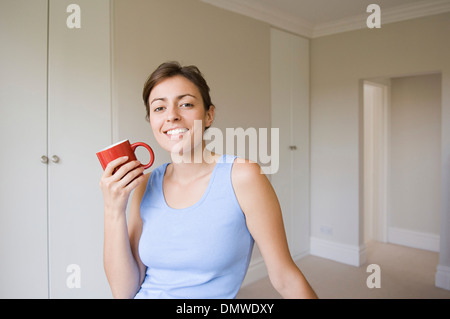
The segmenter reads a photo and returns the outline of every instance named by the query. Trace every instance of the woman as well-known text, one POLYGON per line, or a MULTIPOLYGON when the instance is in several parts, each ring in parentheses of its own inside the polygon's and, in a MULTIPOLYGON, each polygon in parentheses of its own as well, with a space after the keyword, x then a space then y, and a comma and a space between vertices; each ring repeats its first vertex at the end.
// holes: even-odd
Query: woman
POLYGON ((149 174, 144 174, 138 161, 124 164, 128 158, 120 158, 110 163, 103 173, 100 184, 104 196, 105 216, 104 267, 114 298, 235 298, 248 268, 254 241, 256 241, 266 265, 271 283, 284 298, 316 298, 316 295, 290 256, 283 225, 281 210, 275 193, 269 181, 262 173, 258 164, 247 160, 236 160, 235 156, 223 156, 207 151, 202 137, 204 132, 213 122, 215 108, 210 99, 208 86, 196 66, 182 67, 177 63, 163 63, 154 71, 145 84, 143 96, 153 133, 160 146, 171 154, 172 162, 162 165, 149 174), (134 190, 127 224, 126 209, 130 193, 134 190))

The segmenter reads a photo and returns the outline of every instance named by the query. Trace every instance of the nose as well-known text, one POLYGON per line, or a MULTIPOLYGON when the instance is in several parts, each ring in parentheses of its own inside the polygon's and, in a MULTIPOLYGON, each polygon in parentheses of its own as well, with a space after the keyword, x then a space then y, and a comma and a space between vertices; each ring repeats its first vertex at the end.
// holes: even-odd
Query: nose
POLYGON ((173 107, 169 107, 166 114, 167 114, 166 122, 171 122, 180 120, 180 115, 178 111, 179 111, 177 107, 178 106, 171 106, 173 107))

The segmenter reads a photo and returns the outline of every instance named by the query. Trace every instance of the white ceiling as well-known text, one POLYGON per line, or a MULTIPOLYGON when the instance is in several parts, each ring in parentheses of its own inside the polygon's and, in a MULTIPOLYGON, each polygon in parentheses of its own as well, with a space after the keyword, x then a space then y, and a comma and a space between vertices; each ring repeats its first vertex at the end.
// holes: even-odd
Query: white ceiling
POLYGON ((371 13, 366 12, 368 5, 373 3, 379 5, 381 9, 381 23, 383 24, 431 15, 450 11, 450 0, 201 0, 204 2, 266 22, 274 26, 311 38, 336 33, 358 29, 366 27, 366 19, 371 13))

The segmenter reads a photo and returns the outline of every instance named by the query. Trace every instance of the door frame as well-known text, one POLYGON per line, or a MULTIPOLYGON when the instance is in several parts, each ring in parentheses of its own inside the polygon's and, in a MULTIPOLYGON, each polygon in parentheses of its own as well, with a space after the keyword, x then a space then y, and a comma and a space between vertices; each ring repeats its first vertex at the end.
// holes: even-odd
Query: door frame
POLYGON ((389 191, 389 159, 390 109, 390 85, 367 80, 363 80, 361 89, 363 93, 363 154, 363 170, 364 174, 363 181, 363 217, 364 223, 363 227, 364 235, 364 241, 366 241, 365 231, 367 227, 372 227, 372 239, 382 242, 388 242, 388 235, 389 191), (365 155, 365 151, 366 145, 365 140, 366 134, 365 119, 366 107, 364 99, 365 95, 365 86, 369 86, 381 88, 381 109, 377 120, 381 121, 380 125, 380 129, 378 133, 380 154, 372 158, 376 163, 378 175, 374 178, 379 182, 377 183, 373 180, 368 181, 365 175, 365 170, 367 163, 367 159, 365 155), (368 199, 365 192, 368 182, 375 184, 374 193, 378 195, 375 197, 375 208, 371 225, 367 225, 365 204, 368 199))

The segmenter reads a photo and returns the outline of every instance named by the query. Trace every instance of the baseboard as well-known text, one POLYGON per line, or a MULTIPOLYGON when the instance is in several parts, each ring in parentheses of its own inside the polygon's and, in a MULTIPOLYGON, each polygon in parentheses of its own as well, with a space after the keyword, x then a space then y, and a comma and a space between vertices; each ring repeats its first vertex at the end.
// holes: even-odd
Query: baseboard
POLYGON ((443 289, 450 290, 450 267, 446 266, 438 265, 436 274, 435 279, 435 286, 443 289))
POLYGON ((331 241, 314 237, 310 237, 310 254, 313 255, 324 258, 329 259, 346 264, 358 267, 365 263, 366 255, 365 245, 356 246, 338 243, 331 241))
POLYGON ((415 248, 427 250, 435 252, 439 252, 440 248, 439 249, 440 236, 433 234, 420 232, 398 228, 393 227, 389 227, 388 232, 388 242, 391 243, 410 247, 415 248))

